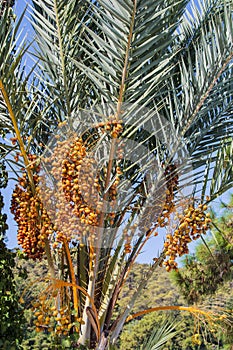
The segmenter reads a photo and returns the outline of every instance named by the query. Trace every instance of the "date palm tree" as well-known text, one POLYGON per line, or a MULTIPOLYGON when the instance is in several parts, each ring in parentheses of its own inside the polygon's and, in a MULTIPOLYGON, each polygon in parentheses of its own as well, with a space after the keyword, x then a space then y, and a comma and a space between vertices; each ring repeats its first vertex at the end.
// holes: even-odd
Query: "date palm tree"
POLYGON ((20 179, 13 197, 13 210, 19 227, 19 241, 28 255, 35 260, 45 254, 51 272, 46 293, 34 307, 39 308, 36 326, 38 330, 52 330, 61 337, 80 332, 79 342, 90 348, 105 349, 108 345, 115 343, 125 322, 133 318, 130 311, 157 266, 164 264, 168 271, 177 268, 176 257, 188 252, 187 243, 204 235, 211 221, 206 213, 207 204, 233 185, 232 151, 233 120, 232 113, 232 59, 233 53, 232 2, 228 0, 211 0, 190 2, 186 0, 105 0, 95 1, 33 0, 28 9, 34 35, 33 43, 28 44, 25 38, 19 39, 18 28, 22 18, 7 27, 3 16, 1 30, 0 68, 2 97, 0 107, 1 125, 12 140, 12 145, 6 138, 1 146, 10 167, 20 179), (128 306, 113 319, 113 312, 120 292, 135 260, 152 236, 161 235, 160 227, 168 229, 163 248, 159 249, 155 246, 155 257, 146 274, 138 285, 128 306), (36 62, 28 66, 24 62, 25 52, 36 62), (42 170, 40 187, 38 159, 42 170))

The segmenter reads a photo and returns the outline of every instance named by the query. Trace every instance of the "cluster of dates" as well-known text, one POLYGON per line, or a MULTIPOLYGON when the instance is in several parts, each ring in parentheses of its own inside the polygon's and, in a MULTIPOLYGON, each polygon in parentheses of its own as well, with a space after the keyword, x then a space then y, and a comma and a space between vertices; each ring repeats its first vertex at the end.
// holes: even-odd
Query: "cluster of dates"
POLYGON ((20 244, 27 256, 33 259, 40 259, 44 252, 45 240, 52 231, 50 221, 46 211, 40 199, 38 186, 40 166, 37 164, 35 155, 29 155, 28 157, 31 163, 31 171, 33 175, 33 181, 35 186, 33 191, 29 181, 27 172, 24 172, 18 180, 18 183, 13 192, 11 206, 11 211, 14 216, 14 218, 18 225, 18 235, 17 235, 19 246, 20 244))
POLYGON ((177 265, 176 258, 188 253, 189 252, 188 245, 190 242, 197 239, 209 229, 211 221, 210 213, 206 213, 207 205, 199 204, 196 208, 192 205, 185 209, 183 214, 178 215, 179 223, 173 235, 168 233, 166 240, 164 244, 164 251, 167 258, 164 262, 167 272, 173 269, 177 269, 177 265))

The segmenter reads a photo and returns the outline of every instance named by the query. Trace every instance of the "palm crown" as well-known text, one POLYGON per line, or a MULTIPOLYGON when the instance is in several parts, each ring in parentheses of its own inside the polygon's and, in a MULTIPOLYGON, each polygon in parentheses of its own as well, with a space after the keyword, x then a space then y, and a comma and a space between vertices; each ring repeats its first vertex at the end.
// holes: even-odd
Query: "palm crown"
MULTIPOLYGON (((136 298, 155 268, 164 262, 168 270, 176 267, 175 257, 188 252, 187 243, 205 233, 209 226, 209 219, 205 212, 207 203, 232 186, 232 57, 233 53, 232 8, 231 0, 211 0, 191 4, 186 1, 106 0, 94 1, 34 0, 28 9, 35 36, 31 54, 36 63, 28 73, 22 60, 28 48, 25 40, 17 42, 18 25, 23 18, 9 24, 6 13, 2 16, 0 61, 2 98, 1 103, 1 126, 10 134, 16 135, 17 144, 12 146, 5 142, 0 145, 5 155, 20 152, 24 160, 15 162, 8 156, 8 163, 18 175, 23 162, 27 173, 21 181, 24 189, 29 186, 29 192, 18 189, 14 197, 21 196, 26 200, 42 196, 39 212, 45 213, 42 222, 35 224, 34 232, 29 232, 25 249, 35 258, 46 252, 53 279, 58 282, 56 263, 60 248, 68 262, 70 283, 65 278, 58 283, 60 289, 70 289, 75 311, 81 324, 81 342, 91 339, 102 350, 111 334, 111 343, 117 338, 136 298), (112 313, 122 286, 134 261, 151 235, 157 234, 157 228, 167 226, 171 229, 170 220, 172 215, 179 215, 174 221, 178 228, 167 236, 164 247, 155 259, 146 276, 139 285, 128 308, 112 323, 112 313), (37 191, 38 167, 34 157, 28 154, 35 154, 41 158, 45 183, 37 191), (35 246, 29 244, 31 235, 39 244, 39 254, 35 246), (44 230, 44 219, 49 230, 44 230), (72 266, 77 263, 77 274, 72 266), (56 192, 64 194, 56 197, 56 192), (48 183, 53 187, 47 190, 48 183), (72 227, 70 235, 68 227, 72 227)), ((16 216, 22 214, 16 203, 13 211, 16 216)), ((20 237, 20 243, 25 243, 24 232, 20 237)))

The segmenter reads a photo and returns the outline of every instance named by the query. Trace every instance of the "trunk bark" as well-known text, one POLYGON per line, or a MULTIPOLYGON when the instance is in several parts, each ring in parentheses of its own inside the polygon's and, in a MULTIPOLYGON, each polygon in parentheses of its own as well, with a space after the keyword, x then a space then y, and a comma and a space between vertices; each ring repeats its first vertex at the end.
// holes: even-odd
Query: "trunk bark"
POLYGON ((107 348, 108 340, 108 335, 103 332, 101 336, 99 344, 96 349, 97 350, 105 350, 107 348))

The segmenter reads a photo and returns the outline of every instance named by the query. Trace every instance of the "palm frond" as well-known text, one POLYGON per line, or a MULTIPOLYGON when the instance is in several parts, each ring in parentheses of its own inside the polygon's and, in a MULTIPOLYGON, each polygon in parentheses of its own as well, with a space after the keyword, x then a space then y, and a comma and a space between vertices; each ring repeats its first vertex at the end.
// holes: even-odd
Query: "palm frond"
MULTIPOLYGON (((91 4, 90 21, 94 21, 95 27, 91 29, 89 25, 83 24, 83 36, 79 44, 79 50, 84 52, 88 60, 81 62, 77 60, 74 61, 79 69, 91 79, 97 91, 107 98, 106 102, 113 102, 117 103, 118 100, 130 102, 134 102, 138 99, 139 95, 148 100, 154 94, 160 77, 164 76, 161 71, 167 66, 171 58, 171 54, 167 49, 172 39, 172 35, 178 24, 176 19, 172 20, 174 11, 180 15, 184 10, 186 2, 184 1, 177 2, 173 1, 161 2, 163 1, 154 1, 153 6, 142 3, 137 4, 129 1, 123 3, 115 2, 101 1, 96 4, 91 4)), ((142 99, 139 103, 143 103, 142 99)))
MULTIPOLYGON (((13 17, 11 15, 11 10, 7 9, 4 13, 0 20, 1 24, 0 63, 0 79, 1 87, 0 110, 0 126, 9 138, 17 135, 16 129, 20 129, 26 140, 29 135, 29 126, 28 119, 32 118, 32 115, 35 115, 33 105, 35 101, 31 100, 27 89, 27 85, 31 76, 32 69, 30 73, 25 74, 25 65, 23 62, 23 58, 30 45, 26 43, 26 39, 22 32, 20 27, 25 11, 24 11, 19 19, 14 23, 13 17)), ((1 149, 5 151, 5 155, 15 154, 20 151, 20 148, 16 138, 14 141, 15 145, 11 145, 7 140, 1 143, 1 149)), ((13 160, 9 159, 10 162, 15 165, 13 160)), ((22 166, 19 162, 18 169, 22 166)), ((25 145, 27 142, 25 139, 25 145)))
MULTIPOLYGON (((201 12, 195 6, 196 16, 185 17, 179 30, 183 49, 177 55, 179 69, 175 68, 174 76, 167 81, 168 89, 168 94, 164 97, 166 102, 163 111, 172 124, 177 136, 177 145, 186 145, 186 155, 184 168, 189 163, 189 169, 193 168, 193 177, 186 184, 190 186, 198 184, 203 174, 203 168, 210 157, 213 163, 218 159, 217 153, 226 141, 230 142, 233 135, 232 124, 232 97, 233 93, 232 76, 232 59, 233 55, 232 36, 233 31, 232 24, 232 7, 229 1, 209 1, 203 8, 200 3, 201 12), (198 23, 196 27, 192 24, 198 23)), ((232 181, 228 178, 230 187, 232 181)), ((188 174, 187 169, 182 170, 188 174)), ((213 176, 210 170, 209 176, 213 176)))
POLYGON ((179 330, 176 330, 179 325, 179 324, 174 322, 174 321, 170 323, 168 321, 164 321, 162 325, 161 325, 159 329, 154 329, 154 330, 149 338, 145 340, 143 344, 140 348, 142 350, 159 350, 164 348, 165 343, 172 339, 175 336, 179 333, 179 330))
POLYGON ((36 33, 35 39, 37 44, 34 50, 34 56, 40 60, 40 68, 38 72, 42 86, 47 86, 44 92, 45 100, 48 98, 51 106, 49 113, 53 113, 57 120, 60 121, 70 117, 80 105, 87 103, 91 93, 88 87, 88 81, 73 62, 74 59, 79 60, 86 60, 85 56, 79 49, 80 41, 82 40, 83 24, 88 21, 89 4, 82 1, 71 2, 67 2, 63 0, 50 0, 46 2, 39 0, 34 0, 31 9, 31 22, 36 33))

